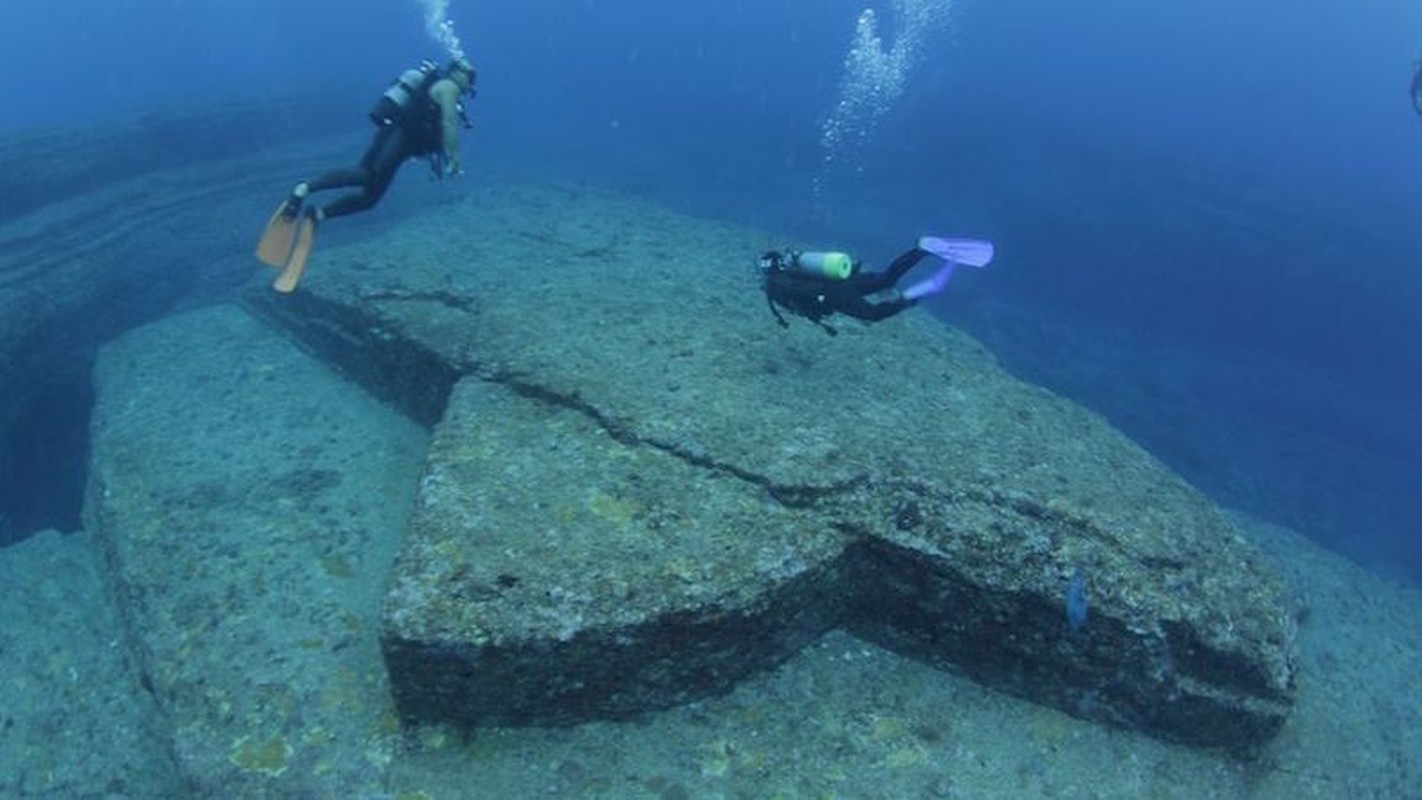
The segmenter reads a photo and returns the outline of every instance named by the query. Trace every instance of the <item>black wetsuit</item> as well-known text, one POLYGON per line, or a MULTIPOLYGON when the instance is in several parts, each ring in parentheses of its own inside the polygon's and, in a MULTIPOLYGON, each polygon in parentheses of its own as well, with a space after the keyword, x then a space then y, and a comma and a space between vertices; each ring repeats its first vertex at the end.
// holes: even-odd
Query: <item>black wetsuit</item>
POLYGON ((889 289, 922 259, 929 255, 928 251, 915 248, 900 255, 884 271, 868 273, 856 271, 846 279, 836 279, 806 275, 789 271, 783 267, 768 269, 765 274, 764 289, 772 311, 782 326, 789 325, 779 313, 779 307, 811 320, 833 335, 835 331, 823 322, 824 318, 837 312, 866 321, 875 322, 888 318, 914 305, 915 301, 898 297, 871 303, 866 297, 889 289))
POLYGON ((332 170, 306 182, 310 192, 346 187, 360 187, 360 191, 344 195, 321 208, 325 219, 367 210, 374 206, 383 196, 403 163, 411 158, 429 155, 442 150, 439 108, 425 90, 420 93, 419 100, 424 106, 411 111, 405 122, 379 126, 358 167, 332 170))

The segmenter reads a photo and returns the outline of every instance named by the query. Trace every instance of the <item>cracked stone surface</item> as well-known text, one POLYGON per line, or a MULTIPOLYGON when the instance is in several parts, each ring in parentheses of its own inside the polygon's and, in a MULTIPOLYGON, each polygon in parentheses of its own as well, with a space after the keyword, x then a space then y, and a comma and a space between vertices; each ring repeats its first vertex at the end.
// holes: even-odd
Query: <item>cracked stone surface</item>
POLYGON ((384 601, 382 644, 397 708, 404 719, 483 724, 549 724, 634 714, 725 691, 835 627, 1076 715, 1142 729, 1163 738, 1249 754, 1279 729, 1293 701, 1292 621, 1279 581, 1209 502, 1102 420, 1065 400, 1006 376, 974 341, 915 311, 872 327, 844 321, 834 339, 802 320, 780 330, 766 309, 750 262, 768 247, 787 244, 760 232, 692 219, 614 196, 550 187, 490 187, 373 242, 317 251, 300 293, 283 297, 254 286, 247 302, 336 366, 435 430, 413 516, 384 601), (1069 625, 1065 606, 1075 576, 1088 606, 1084 624, 1069 625))

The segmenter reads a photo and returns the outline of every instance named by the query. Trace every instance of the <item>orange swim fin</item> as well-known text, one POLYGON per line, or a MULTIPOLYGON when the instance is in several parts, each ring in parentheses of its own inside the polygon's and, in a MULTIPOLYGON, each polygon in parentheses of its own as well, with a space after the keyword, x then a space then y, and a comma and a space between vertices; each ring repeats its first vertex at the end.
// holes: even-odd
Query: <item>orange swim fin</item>
POLYGON ((316 221, 311 215, 303 214, 295 223, 294 243, 282 271, 273 284, 273 288, 278 292, 287 293, 294 291, 302 275, 315 240, 316 228, 316 221))
POLYGON ((288 213, 288 201, 283 201, 271 217, 257 245, 256 255, 264 264, 279 269, 285 266, 291 254, 296 236, 298 219, 296 215, 288 213))

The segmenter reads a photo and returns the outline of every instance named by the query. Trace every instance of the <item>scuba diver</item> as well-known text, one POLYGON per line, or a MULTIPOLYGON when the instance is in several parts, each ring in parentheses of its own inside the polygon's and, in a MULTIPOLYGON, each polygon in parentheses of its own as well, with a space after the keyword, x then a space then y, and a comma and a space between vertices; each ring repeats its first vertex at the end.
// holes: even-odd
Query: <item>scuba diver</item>
POLYGON ((357 167, 338 169, 298 183, 272 216, 258 244, 257 255, 262 262, 282 270, 273 287, 283 294, 295 290, 314 242, 316 227, 327 219, 367 210, 380 201, 402 164, 412 157, 426 157, 436 178, 462 175, 458 137, 460 129, 471 129, 463 101, 474 98, 476 71, 468 60, 457 56, 443 70, 428 60, 419 67, 405 71, 378 100, 368 115, 378 129, 357 167), (308 201, 312 192, 355 186, 359 189, 322 206, 308 201))
POLYGON ((1410 90, 1411 98, 1414 109, 1418 115, 1422 115, 1422 61, 1419 61, 1413 78, 1411 84, 1410 90))
POLYGON ((837 312, 869 322, 886 319, 943 290, 957 265, 984 267, 994 258, 994 247, 989 241, 922 237, 916 247, 900 255, 884 271, 867 273, 847 253, 838 252, 770 251, 759 259, 764 291, 771 310, 781 328, 789 326, 779 309, 805 317, 833 336, 838 332, 822 320, 837 312), (931 254, 945 261, 930 277, 886 298, 871 302, 870 296, 888 290, 912 268, 931 254))

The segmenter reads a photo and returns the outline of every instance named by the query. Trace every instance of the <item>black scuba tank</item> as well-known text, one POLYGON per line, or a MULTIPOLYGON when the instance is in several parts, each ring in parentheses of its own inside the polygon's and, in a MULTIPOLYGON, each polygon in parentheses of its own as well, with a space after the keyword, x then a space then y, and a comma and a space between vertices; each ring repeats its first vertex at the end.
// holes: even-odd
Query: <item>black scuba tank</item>
POLYGON ((407 118, 412 109, 418 109, 421 100, 440 75, 438 66, 430 61, 425 61, 418 67, 404 71, 377 100, 369 112, 370 118, 375 125, 384 127, 402 124, 407 118))

